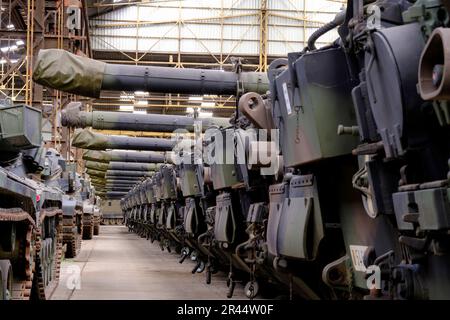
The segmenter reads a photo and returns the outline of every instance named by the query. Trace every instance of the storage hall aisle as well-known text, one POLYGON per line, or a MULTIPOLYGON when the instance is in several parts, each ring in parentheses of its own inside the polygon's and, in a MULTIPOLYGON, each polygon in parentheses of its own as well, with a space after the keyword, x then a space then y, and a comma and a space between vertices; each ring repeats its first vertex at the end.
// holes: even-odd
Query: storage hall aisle
MULTIPOLYGON (((74 259, 65 260, 62 264, 60 282, 52 296, 51 300, 98 300, 111 299, 115 300, 142 299, 176 299, 180 300, 199 299, 226 299, 227 288, 225 275, 214 275, 210 286, 205 283, 205 273, 192 275, 191 271, 195 265, 188 259, 182 264, 177 263, 180 255, 161 251, 157 242, 153 243, 134 234, 128 232, 126 226, 101 226, 100 235, 90 240, 83 241, 82 249, 79 255, 74 259)), ((234 299, 246 299, 241 285, 237 283, 234 299)))

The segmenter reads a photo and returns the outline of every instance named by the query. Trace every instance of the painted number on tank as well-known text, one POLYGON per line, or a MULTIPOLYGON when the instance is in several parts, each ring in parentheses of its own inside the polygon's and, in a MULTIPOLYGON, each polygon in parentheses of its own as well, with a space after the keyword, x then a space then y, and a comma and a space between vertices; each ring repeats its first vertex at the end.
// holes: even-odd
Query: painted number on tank
POLYGON ((350 246, 350 252, 354 268, 356 271, 365 272, 366 272, 366 267, 364 263, 364 255, 368 247, 367 246, 351 245, 350 246))

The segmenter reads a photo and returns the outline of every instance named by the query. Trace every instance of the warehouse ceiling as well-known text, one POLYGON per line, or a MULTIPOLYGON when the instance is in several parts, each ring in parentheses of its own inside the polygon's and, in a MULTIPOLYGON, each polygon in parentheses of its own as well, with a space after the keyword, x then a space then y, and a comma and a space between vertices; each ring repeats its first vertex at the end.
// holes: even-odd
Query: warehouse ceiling
MULTIPOLYGON (((287 52, 301 51, 311 33, 326 21, 330 20, 339 9, 342 2, 325 0, 254 1, 246 0, 224 1, 178 1, 156 0, 137 1, 127 0, 87 0, 93 58, 107 62, 131 65, 145 65, 180 68, 198 68, 233 71, 233 58, 239 58, 243 71, 265 71, 270 63, 277 58, 285 57, 287 52), (303 27, 303 32, 298 31, 299 26, 303 27)), ((211 113, 215 116, 228 117, 232 115, 236 107, 235 97, 226 96, 220 97, 194 97, 187 95, 167 94, 151 92, 134 94, 134 92, 103 92, 101 99, 92 101, 92 110, 191 115, 194 110, 207 115, 211 113)), ((328 43, 333 39, 332 35, 323 42, 328 43)))
MULTIPOLYGON (((127 5, 132 5, 138 3, 157 3, 174 2, 174 0, 147 0, 143 1, 123 0, 86 0, 88 7, 88 14, 90 18, 98 16, 102 14, 110 12, 127 5)), ((183 0, 177 0, 180 1, 185 1, 183 0)))

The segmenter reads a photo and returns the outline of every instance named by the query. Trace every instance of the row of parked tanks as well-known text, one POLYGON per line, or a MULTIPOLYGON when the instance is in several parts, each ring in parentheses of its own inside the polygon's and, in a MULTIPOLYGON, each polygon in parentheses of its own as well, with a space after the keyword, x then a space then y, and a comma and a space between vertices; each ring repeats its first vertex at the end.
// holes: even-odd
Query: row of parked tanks
MULTIPOLYGON (((140 115, 70 110, 63 116, 67 126, 85 128, 171 132, 177 128, 194 133, 171 140, 97 136, 89 130, 79 132, 77 138, 80 147, 92 150, 128 149, 147 150, 146 163, 154 163, 136 180, 131 173, 115 172, 109 165, 100 173, 107 197, 120 199, 126 223, 130 230, 159 243, 163 250, 179 252, 181 264, 188 257, 197 262, 192 272, 205 272, 207 284, 218 270, 228 272, 228 297, 232 297, 237 281, 246 281, 245 294, 253 299, 261 288, 275 288, 303 299, 450 299, 450 113, 448 101, 450 94, 450 28, 450 8, 445 0, 383 0, 373 1, 349 0, 345 9, 311 36, 305 49, 273 62, 266 74, 242 72, 238 64, 233 72, 110 65, 75 56, 63 51, 41 52, 35 81, 48 86, 96 98, 102 90, 136 90, 196 94, 236 94, 238 102, 235 114, 230 121, 159 115, 140 115), (337 27, 339 38, 331 44, 318 49, 315 44, 319 37, 337 27), (62 86, 51 66, 69 66, 68 81, 62 86)), ((88 152, 85 157, 95 162, 102 156, 88 152)))
POLYGON ((0 106, 0 300, 10 300, 47 299, 56 287, 60 273, 60 266, 64 253, 67 258, 74 258, 80 249, 82 239, 92 239, 94 234, 98 234, 101 215, 99 207, 99 200, 89 182, 76 173, 74 164, 67 161, 53 149, 45 147, 42 138, 42 116, 41 111, 26 105, 14 105, 8 100, 2 100, 0 106))

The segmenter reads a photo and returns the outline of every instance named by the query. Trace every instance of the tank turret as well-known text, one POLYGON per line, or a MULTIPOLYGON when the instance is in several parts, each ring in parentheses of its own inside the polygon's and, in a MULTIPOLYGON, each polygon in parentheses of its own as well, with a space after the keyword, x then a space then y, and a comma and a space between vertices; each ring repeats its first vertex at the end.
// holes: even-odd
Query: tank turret
POLYGON ((98 162, 92 161, 85 161, 85 167, 89 169, 101 171, 107 171, 108 169, 109 164, 107 163, 98 162))
POLYGON ((37 148, 41 146, 41 123, 39 122, 42 117, 41 112, 34 108, 24 105, 11 105, 5 102, 0 105, 0 124, 1 128, 0 149, 3 152, 18 152, 22 150, 37 148))

